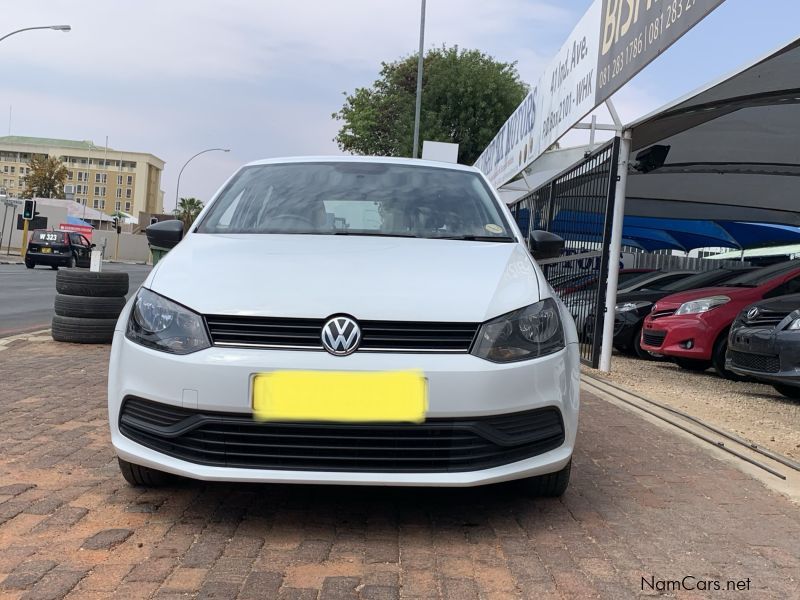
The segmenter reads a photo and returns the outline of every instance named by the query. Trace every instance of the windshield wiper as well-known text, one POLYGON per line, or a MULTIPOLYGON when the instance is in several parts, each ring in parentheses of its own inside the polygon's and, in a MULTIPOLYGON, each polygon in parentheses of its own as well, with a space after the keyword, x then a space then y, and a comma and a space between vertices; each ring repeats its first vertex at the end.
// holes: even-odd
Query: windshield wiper
POLYGON ((470 241, 480 241, 503 242, 514 242, 513 238, 505 236, 490 236, 468 235, 464 235, 460 236, 433 236, 429 239, 461 240, 470 241))
POLYGON ((415 238, 419 238, 419 236, 412 234, 392 233, 370 232, 360 232, 338 231, 334 231, 331 235, 359 236, 389 237, 415 238))

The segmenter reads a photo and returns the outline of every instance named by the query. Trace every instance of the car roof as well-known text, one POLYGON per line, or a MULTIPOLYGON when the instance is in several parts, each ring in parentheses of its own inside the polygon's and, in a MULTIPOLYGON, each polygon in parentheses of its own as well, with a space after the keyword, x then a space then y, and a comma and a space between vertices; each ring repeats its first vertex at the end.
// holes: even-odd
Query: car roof
POLYGON ((250 166, 280 164, 325 163, 373 163, 394 164, 423 167, 429 167, 450 170, 455 170, 476 173, 481 173, 479 169, 471 166, 454 163, 397 157, 363 156, 340 156, 333 155, 329 156, 300 156, 263 159, 250 162, 243 166, 250 166))

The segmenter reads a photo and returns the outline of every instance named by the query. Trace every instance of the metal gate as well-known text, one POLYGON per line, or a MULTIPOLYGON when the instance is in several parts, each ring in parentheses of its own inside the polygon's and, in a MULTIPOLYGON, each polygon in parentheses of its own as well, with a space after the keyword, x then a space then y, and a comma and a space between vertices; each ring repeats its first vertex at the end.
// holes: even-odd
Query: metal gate
POLYGON ((598 367, 601 345, 601 335, 594 332, 602 332, 609 261, 609 251, 619 149, 619 138, 614 138, 588 156, 580 163, 555 177, 509 207, 524 235, 535 229, 550 231, 563 237, 567 243, 563 257, 539 262, 546 278, 565 303, 575 319, 580 343, 581 362, 594 368, 598 367))

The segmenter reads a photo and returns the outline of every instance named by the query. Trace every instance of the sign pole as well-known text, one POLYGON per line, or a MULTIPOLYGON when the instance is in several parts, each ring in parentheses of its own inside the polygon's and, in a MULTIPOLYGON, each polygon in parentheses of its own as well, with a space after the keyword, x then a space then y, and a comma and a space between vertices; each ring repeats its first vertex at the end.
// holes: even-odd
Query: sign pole
POLYGON ((26 252, 27 244, 27 239, 29 223, 29 219, 23 219, 23 226, 22 241, 20 249, 20 255, 24 258, 26 252))
POLYGON ((416 90, 415 119, 412 158, 418 158, 421 106, 424 57, 424 38, 425 24, 426 0, 421 0, 420 37, 418 62, 416 90))
POLYGON ((13 236, 13 230, 16 211, 16 205, 14 205, 12 213, 12 220, 11 224, 9 237, 7 249, 7 255, 10 255, 10 250, 11 240, 13 236))
POLYGON ((2 227, 0 230, 0 249, 2 246, 2 242, 4 234, 6 223, 8 204, 4 204, 4 214, 2 227))
POLYGON ((627 174, 631 148, 631 131, 621 132, 617 171, 617 180, 615 190, 614 207, 609 248, 609 255, 608 270, 600 357, 599 364, 599 371, 610 372, 614 330, 615 314, 619 269, 619 259, 621 252, 626 193, 627 174))

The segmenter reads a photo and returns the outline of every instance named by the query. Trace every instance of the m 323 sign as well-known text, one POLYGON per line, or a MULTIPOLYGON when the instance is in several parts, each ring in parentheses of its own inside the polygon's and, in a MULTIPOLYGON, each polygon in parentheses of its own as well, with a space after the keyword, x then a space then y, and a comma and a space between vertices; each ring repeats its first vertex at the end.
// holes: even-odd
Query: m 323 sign
POLYGON ((552 61, 538 79, 528 95, 503 126, 475 163, 497 188, 510 181, 577 123, 725 0, 595 0, 589 8, 552 61))
POLYGON ((724 0, 602 0, 602 21, 597 71, 596 104, 600 104, 720 4, 724 0))

